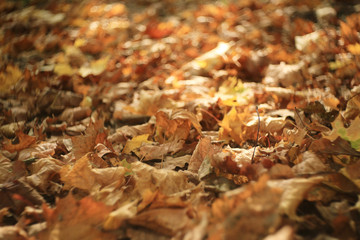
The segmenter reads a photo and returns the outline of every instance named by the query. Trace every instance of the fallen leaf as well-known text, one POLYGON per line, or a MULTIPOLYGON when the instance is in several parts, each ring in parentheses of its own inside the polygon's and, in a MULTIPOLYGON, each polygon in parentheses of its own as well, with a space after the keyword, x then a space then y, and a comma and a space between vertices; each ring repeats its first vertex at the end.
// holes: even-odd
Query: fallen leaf
POLYGON ((160 192, 158 190, 154 192, 150 190, 145 190, 142 195, 142 200, 141 202, 138 206, 138 213, 151 209, 162 208, 183 208, 187 206, 187 203, 182 200, 180 196, 175 196, 171 197, 164 195, 160 192))
POLYGON ((65 183, 64 188, 68 189, 74 187, 90 191, 95 191, 102 187, 110 184, 114 182, 123 182, 126 170, 124 167, 105 168, 99 169, 94 169, 90 166, 91 162, 92 154, 89 153, 77 160, 74 166, 65 165, 60 171, 61 180, 65 183))
POLYGON ((202 138, 198 143, 190 159, 188 170, 192 172, 197 173, 202 163, 206 156, 210 156, 214 153, 210 138, 202 138))
POLYGON ((122 226, 125 221, 132 218, 136 215, 137 210, 136 205, 136 201, 134 201, 126 204, 111 212, 106 219, 103 226, 105 230, 113 230, 117 229, 122 226))
POLYGON ((159 168, 160 169, 165 169, 174 170, 178 168, 182 168, 181 169, 185 168, 186 164, 188 164, 190 160, 191 156, 192 155, 183 155, 185 156, 178 157, 166 156, 163 162, 159 163, 155 163, 155 167, 159 168))
POLYGON ((61 168, 64 164, 60 161, 56 159, 50 158, 41 158, 32 163, 29 168, 30 168, 31 174, 25 178, 29 184, 37 189, 41 192, 51 194, 49 193, 55 194, 56 190, 60 190, 60 184, 56 185, 56 180, 61 168), (53 189, 53 192, 48 190, 53 189))
POLYGON ((351 44, 347 46, 348 51, 353 54, 356 55, 360 55, 360 44, 358 43, 354 44, 351 44))
POLYGON ((282 196, 279 205, 279 212, 288 215, 291 219, 298 220, 302 219, 296 214, 296 210, 299 205, 305 198, 308 191, 314 186, 318 184, 324 180, 324 178, 320 176, 305 178, 296 178, 284 180, 269 180, 268 185, 273 188, 278 188, 283 190, 282 196))
POLYGON ((7 158, 1 154, 0 155, 0 184, 2 184, 6 182, 13 176, 12 171, 12 167, 11 160, 7 158))
POLYGON ((294 172, 294 173, 298 175, 307 174, 311 174, 322 173, 331 171, 330 167, 324 164, 323 160, 320 159, 314 152, 310 151, 306 151, 298 157, 295 161, 295 162, 299 162, 292 168, 294 172))
POLYGON ((22 77, 22 73, 20 69, 16 66, 10 65, 11 64, 7 65, 5 71, 1 72, 0 73, 0 92, 9 92, 12 88, 22 77))
POLYGON ((16 132, 16 135, 18 138, 19 143, 13 144, 8 140, 7 139, 7 143, 3 145, 3 149, 8 151, 10 152, 14 152, 19 151, 26 148, 30 146, 36 142, 36 137, 27 135, 22 131, 20 130, 16 132))
POLYGON ((37 238, 41 240, 44 239, 86 239, 90 240, 94 239, 116 239, 115 235, 101 231, 101 227, 104 221, 111 211, 111 207, 107 207, 102 203, 94 201, 91 197, 86 197, 78 201, 70 194, 67 197, 57 200, 56 207, 52 209, 43 204, 44 217, 47 223, 47 228, 38 234, 37 238))
POLYGON ((190 219, 187 213, 187 208, 181 208, 180 209, 174 208, 158 208, 156 209, 151 209, 143 212, 139 214, 135 217, 129 220, 132 225, 144 227, 152 230, 159 233, 169 236, 173 236, 180 231, 181 231, 190 223, 190 219))
POLYGON ((160 159, 164 159, 165 156, 169 154, 173 155, 174 154, 180 151, 184 146, 184 142, 185 141, 181 140, 180 141, 166 142, 168 143, 160 144, 161 145, 146 144, 140 147, 140 151, 136 153, 141 159, 145 161, 149 160, 160 159))
POLYGON ((55 65, 54 69, 54 73, 60 76, 62 75, 66 75, 71 76, 75 73, 75 70, 67 63, 59 63, 55 65))
POLYGON ((265 79, 264 77, 263 83, 270 86, 280 86, 285 87, 296 86, 300 86, 302 85, 304 80, 303 77, 301 73, 303 67, 303 63, 294 64, 290 65, 283 62, 278 65, 274 65, 270 64, 265 74, 265 79))
POLYGON ((150 21, 146 27, 145 33, 149 35, 151 38, 158 39, 163 38, 171 34, 173 30, 174 27, 171 22, 164 22, 160 23, 156 21, 150 21))
POLYGON ((162 143, 167 142, 171 142, 175 140, 186 140, 190 133, 191 124, 201 134, 201 127, 194 114, 190 112, 183 110, 171 110, 167 112, 162 111, 156 112, 156 133, 155 138, 158 142, 162 143))
POLYGON ((341 138, 350 142, 352 149, 353 147, 356 151, 360 151, 360 117, 356 117, 352 122, 351 120, 350 126, 347 128, 344 127, 341 118, 341 116, 338 116, 332 124, 333 128, 331 132, 325 135, 324 138, 328 139, 333 142, 337 137, 341 137, 341 138))
POLYGON ((77 121, 83 120, 84 118, 89 117, 91 113, 91 109, 88 107, 79 107, 81 106, 74 108, 69 108, 65 109, 59 117, 60 122, 61 121, 64 121, 71 124, 77 121))
POLYGON ((29 238, 26 232, 21 228, 17 226, 1 226, 0 229, 0 239, 13 240, 24 240, 29 239, 29 238))
POLYGON ((72 142, 73 146, 73 151, 76 159, 78 159, 88 152, 92 152, 93 151, 95 146, 99 143, 104 143, 105 145, 109 144, 106 140, 107 135, 102 120, 98 120, 94 122, 92 121, 91 120, 85 131, 85 135, 83 135, 71 137, 72 142))
POLYGON ((25 179, 22 178, 11 182, 7 182, 1 185, 0 196, 0 209, 5 207, 9 207, 16 215, 20 215, 26 206, 33 206, 40 205, 45 202, 44 198, 40 195, 38 191, 28 184, 25 179))
POLYGON ((149 134, 145 134, 137 136, 136 136, 131 139, 132 140, 127 141, 125 146, 122 152, 128 154, 133 151, 139 148, 145 143, 152 143, 152 141, 147 140, 149 136, 149 134))
POLYGON ((106 56, 90 63, 90 66, 82 66, 79 70, 79 72, 80 76, 84 78, 90 75, 100 75, 106 69, 110 56, 106 56))

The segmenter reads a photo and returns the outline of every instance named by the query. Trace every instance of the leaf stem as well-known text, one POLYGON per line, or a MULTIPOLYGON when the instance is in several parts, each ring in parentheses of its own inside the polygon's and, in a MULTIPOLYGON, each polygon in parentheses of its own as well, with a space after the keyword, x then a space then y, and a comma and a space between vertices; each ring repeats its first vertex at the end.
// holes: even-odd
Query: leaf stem
POLYGON ((256 148, 258 146, 258 142, 260 127, 260 118, 258 110, 258 106, 256 106, 256 110, 258 118, 258 125, 257 134, 256 141, 252 157, 251 162, 253 165, 254 161, 254 160, 256 148))

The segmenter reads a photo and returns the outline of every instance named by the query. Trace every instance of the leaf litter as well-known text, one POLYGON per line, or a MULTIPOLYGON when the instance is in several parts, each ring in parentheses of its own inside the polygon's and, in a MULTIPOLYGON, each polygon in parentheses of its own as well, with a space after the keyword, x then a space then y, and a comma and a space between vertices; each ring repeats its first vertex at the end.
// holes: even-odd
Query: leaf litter
POLYGON ((235 1, 122 1, 7 1, 0 2, 0 125, 0 239, 268 239, 359 239, 360 213, 360 140, 359 136, 360 32, 360 7, 356 1, 235 1))

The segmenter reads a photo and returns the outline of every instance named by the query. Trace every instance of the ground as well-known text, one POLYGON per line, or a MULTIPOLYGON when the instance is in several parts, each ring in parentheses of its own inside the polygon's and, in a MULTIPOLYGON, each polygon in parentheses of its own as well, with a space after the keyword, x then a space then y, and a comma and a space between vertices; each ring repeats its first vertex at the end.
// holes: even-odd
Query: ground
POLYGON ((309 239, 360 239, 360 116, 360 5, 354 1, 287 0, 161 1, 127 1, 93 0, 77 1, 7 0, 0 3, 0 239, 212 239, 279 239, 286 240, 309 239))

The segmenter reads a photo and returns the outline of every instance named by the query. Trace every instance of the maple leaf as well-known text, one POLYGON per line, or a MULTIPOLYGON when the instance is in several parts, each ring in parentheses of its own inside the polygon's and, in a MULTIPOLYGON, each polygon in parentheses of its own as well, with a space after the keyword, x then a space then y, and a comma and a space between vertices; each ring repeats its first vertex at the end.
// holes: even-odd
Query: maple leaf
POLYGON ((360 151, 360 118, 359 116, 357 117, 353 120, 348 128, 345 128, 341 119, 341 116, 339 115, 332 124, 332 131, 324 136, 324 138, 328 139, 333 142, 334 141, 335 141, 337 137, 340 137, 345 140, 349 141, 351 145, 355 150, 360 151))
POLYGON ((54 194, 56 189, 60 188, 59 187, 54 181, 58 175, 57 175, 60 171, 61 168, 64 164, 60 161, 56 159, 50 158, 42 158, 35 161, 37 162, 32 163, 29 167, 32 174, 31 175, 26 177, 26 181, 34 187, 38 189, 42 192, 46 192, 50 189, 54 189, 54 194))
POLYGON ((149 136, 149 134, 144 134, 133 137, 131 140, 130 140, 126 142, 126 144, 122 152, 126 154, 130 154, 130 152, 134 152, 139 148, 145 143, 152 143, 152 141, 147 140, 149 136))
POLYGON ((66 165, 60 170, 61 179, 65 184, 65 189, 68 189, 72 187, 76 187, 82 189, 91 191, 91 190, 95 191, 102 186, 106 186, 114 182, 123 182, 126 171, 125 167, 108 168, 98 169, 93 169, 91 166, 91 160, 97 156, 89 153, 77 160, 74 166, 66 165))
POLYGON ((184 148, 184 141, 182 140, 178 141, 174 140, 175 141, 164 143, 159 145, 147 144, 140 147, 140 152, 136 153, 139 157, 145 161, 148 160, 159 159, 163 159, 166 155, 170 154, 174 154, 184 148))
POLYGON ((36 236, 41 240, 50 239, 84 239, 89 240, 112 239, 117 239, 114 235, 101 231, 101 226, 108 215, 111 211, 111 207, 107 207, 102 203, 94 201, 91 197, 86 197, 78 201, 71 195, 68 195, 67 197, 57 200, 56 207, 52 209, 43 204, 44 217, 47 223, 47 228, 36 236))
POLYGON ((197 173, 202 163, 206 156, 210 156, 214 154, 214 150, 212 144, 211 146, 211 142, 210 138, 202 138, 198 143, 190 159, 188 170, 193 172, 197 173))
POLYGON ((36 137, 27 135, 20 130, 16 132, 16 135, 18 138, 19 143, 15 144, 13 144, 8 140, 6 144, 3 145, 3 149, 8 151, 10 152, 14 152, 19 151, 26 148, 30 146, 36 142, 36 137))
POLYGON ((171 110, 167 112, 162 111, 158 111, 155 116, 156 116, 156 133, 155 138, 159 143, 170 142, 176 140, 185 140, 189 137, 191 125, 201 134, 201 127, 199 123, 194 114, 188 111, 179 109, 181 110, 171 110))
POLYGON ((76 136, 71 138, 73 145, 73 151, 76 159, 80 158, 81 157, 85 154, 93 151, 95 146, 99 143, 105 143, 105 145, 111 146, 109 142, 107 142, 106 138, 107 134, 105 129, 103 125, 103 120, 99 120, 94 122, 90 121, 89 125, 85 131, 85 135, 76 136))

